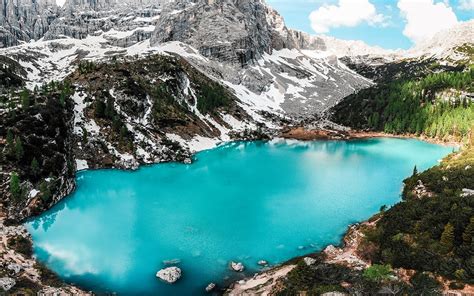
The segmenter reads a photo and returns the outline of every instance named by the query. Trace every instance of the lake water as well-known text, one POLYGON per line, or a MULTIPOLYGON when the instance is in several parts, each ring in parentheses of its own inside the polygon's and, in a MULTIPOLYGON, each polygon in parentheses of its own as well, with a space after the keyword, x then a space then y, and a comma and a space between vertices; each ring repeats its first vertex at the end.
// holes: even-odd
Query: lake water
POLYGON ((383 205, 392 205, 400 200, 403 179, 411 174, 415 164, 420 172, 436 164, 438 160, 451 152, 453 148, 412 140, 382 138, 356 141, 324 141, 308 142, 286 141, 233 143, 196 154, 196 162, 190 165, 171 163, 144 167, 137 171, 103 170, 79 172, 77 178, 77 191, 41 216, 26 224, 33 237, 35 252, 39 259, 66 280, 97 292, 116 292, 122 295, 200 295, 209 282, 222 283, 226 277, 244 276, 228 270, 228 264, 231 260, 243 262, 249 275, 259 270, 257 261, 263 259, 273 264, 322 249, 329 244, 338 244, 349 224, 369 218, 383 205), (177 259, 184 276, 174 285, 165 284, 155 277, 155 273, 165 266, 162 261, 177 259))

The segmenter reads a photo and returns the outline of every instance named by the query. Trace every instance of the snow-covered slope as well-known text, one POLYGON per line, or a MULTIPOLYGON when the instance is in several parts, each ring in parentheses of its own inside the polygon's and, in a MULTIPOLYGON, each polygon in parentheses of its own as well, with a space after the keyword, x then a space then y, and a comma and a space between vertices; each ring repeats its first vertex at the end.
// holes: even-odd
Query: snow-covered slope
POLYGON ((310 38, 319 39, 319 43, 323 46, 322 50, 335 55, 339 57, 354 56, 363 56, 367 55, 376 56, 384 56, 396 54, 398 51, 391 50, 387 50, 380 47, 367 45, 365 42, 358 40, 343 40, 335 38, 330 36, 322 35, 317 35, 310 38))
MULTIPOLYGON (((282 17, 262 0, 132 0, 128 1, 108 0, 67 0, 63 7, 59 8, 49 0, 38 0, 37 4, 52 15, 48 20, 48 27, 42 27, 44 35, 41 40, 0 50, 0 54, 18 61, 26 70, 27 85, 32 88, 36 85, 53 80, 60 80, 73 72, 80 60, 87 60, 104 62, 133 57, 144 58, 153 54, 176 54, 183 57, 209 77, 229 87, 234 91, 245 110, 257 118, 262 111, 299 118, 321 113, 358 89, 370 86, 372 82, 346 67, 339 58, 348 56, 359 64, 387 63, 407 58, 431 56, 442 57, 451 55, 454 48, 472 39, 472 21, 437 35, 431 40, 408 52, 393 52, 369 46, 360 41, 345 41, 326 36, 313 36, 287 28, 282 17)), ((29 0, 14 0, 26 9, 29 0)))
POLYGON ((358 89, 369 86, 371 82, 346 67, 331 51, 327 51, 328 46, 322 39, 288 29, 285 25, 282 17, 262 0, 235 1, 231 0, 198 1, 182 0, 171 1, 163 0, 131 1, 126 2, 98 0, 68 0, 62 9, 61 16, 51 23, 42 40, 4 49, 0 53, 14 58, 28 71, 28 86, 33 87, 46 81, 62 79, 74 70, 79 60, 105 61, 132 56, 145 57, 151 54, 168 52, 182 56, 207 75, 233 89, 243 105, 257 117, 260 110, 285 116, 300 117, 310 116, 336 104, 341 99, 358 89))

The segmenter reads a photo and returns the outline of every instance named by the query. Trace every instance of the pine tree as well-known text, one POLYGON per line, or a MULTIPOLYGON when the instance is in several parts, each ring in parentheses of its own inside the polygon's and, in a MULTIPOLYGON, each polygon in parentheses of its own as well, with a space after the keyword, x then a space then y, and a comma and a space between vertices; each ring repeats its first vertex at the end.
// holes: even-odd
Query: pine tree
POLYGON ((474 236, 474 217, 471 217, 470 222, 465 229, 462 235, 463 241, 465 244, 469 245, 472 243, 474 236))
POLYGON ((63 90, 60 94, 59 101, 60 104, 63 108, 66 104, 66 95, 64 91, 63 90))
POLYGON ((114 104, 114 100, 112 98, 108 98, 106 102, 105 112, 105 116, 110 119, 113 119, 115 114, 114 104))
POLYGON ((51 198, 51 191, 49 187, 47 182, 46 181, 42 181, 39 188, 42 195, 41 198, 42 196, 43 201, 48 202, 51 198))
POLYGON ((444 228, 444 230, 441 236, 441 240, 440 241, 441 245, 446 253, 448 253, 453 249, 454 245, 454 228, 452 224, 451 223, 447 223, 444 228))
POLYGON ((104 118, 105 116, 105 111, 106 107, 105 103, 101 100, 99 100, 101 99, 97 100, 95 104, 95 108, 94 113, 95 117, 100 118, 104 118))
POLYGON ((18 161, 19 161, 23 158, 24 154, 24 151, 21 139, 18 136, 15 141, 15 155, 18 161))
POLYGON ((6 139, 7 143, 7 148, 8 148, 10 152, 12 152, 14 148, 14 137, 12 132, 10 131, 12 130, 8 130, 7 133, 6 139))
POLYGON ((40 170, 39 168, 39 164, 36 158, 33 158, 32 162, 31 163, 31 170, 34 176, 37 176, 40 170))
POLYGON ((414 167, 412 176, 414 176, 418 175, 418 172, 416 164, 414 167))
POLYGON ((87 144, 88 142, 88 133, 87 128, 86 130, 83 126, 82 130, 83 134, 82 137, 82 141, 83 145, 87 144))
POLYGON ((21 191, 20 180, 18 174, 15 172, 13 172, 10 179, 10 191, 12 195, 15 199, 17 199, 21 197, 21 191))
POLYGON ((21 103, 23 108, 28 108, 30 105, 30 95, 28 90, 26 89, 24 89, 20 94, 21 103))

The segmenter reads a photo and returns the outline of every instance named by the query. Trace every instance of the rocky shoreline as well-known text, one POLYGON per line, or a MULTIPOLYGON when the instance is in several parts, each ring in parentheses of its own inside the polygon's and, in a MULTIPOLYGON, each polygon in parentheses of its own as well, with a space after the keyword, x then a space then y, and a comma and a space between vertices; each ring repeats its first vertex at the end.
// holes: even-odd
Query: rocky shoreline
POLYGON ((36 261, 36 259, 32 254, 32 239, 26 228, 22 225, 10 225, 6 222, 3 210, 0 208, 0 289, 7 293, 11 292, 29 295, 31 294, 46 295, 93 295, 93 293, 85 291, 73 285, 63 283, 55 274, 40 263, 36 261))
POLYGON ((351 130, 336 130, 316 129, 312 129, 301 127, 296 127, 292 128, 288 128, 282 132, 281 136, 286 139, 291 139, 304 141, 321 140, 356 140, 376 138, 389 138, 412 139, 416 139, 435 144, 442 145, 446 145, 459 147, 462 144, 457 141, 452 140, 448 141, 444 141, 437 139, 409 134, 402 134, 398 135, 382 132, 351 130))
POLYGON ((308 266, 314 265, 317 261, 313 257, 324 255, 324 262, 331 264, 339 264, 356 269, 363 269, 371 264, 361 257, 357 252, 360 242, 364 235, 360 230, 365 227, 375 227, 376 221, 368 221, 349 226, 348 230, 342 239, 341 246, 328 245, 324 250, 299 257, 293 258, 286 262, 254 275, 253 277, 231 284, 225 292, 225 295, 273 295, 279 292, 281 285, 281 281, 293 270, 298 266, 298 262, 303 262, 308 266))
MULTIPOLYGON (((363 257, 360 253, 360 247, 365 235, 364 231, 375 228, 380 218, 381 212, 373 216, 366 221, 349 226, 347 231, 343 237, 339 246, 329 245, 321 251, 290 259, 287 262, 277 265, 246 279, 233 283, 225 290, 224 295, 234 296, 235 295, 276 295, 281 292, 284 284, 283 281, 288 278, 289 273, 296 269, 300 263, 310 267, 319 265, 322 263, 315 258, 323 258, 322 262, 327 264, 343 266, 353 270, 362 271, 373 265, 372 263, 363 257)), ((442 295, 449 296, 470 296, 474 295, 474 286, 466 285, 462 290, 454 290, 449 287, 450 280, 438 276, 438 280, 442 285, 442 295)), ((396 268, 393 271, 395 277, 408 284, 410 279, 415 273, 415 271, 402 268, 396 268)), ((335 291, 327 294, 341 296, 350 294, 335 291)))

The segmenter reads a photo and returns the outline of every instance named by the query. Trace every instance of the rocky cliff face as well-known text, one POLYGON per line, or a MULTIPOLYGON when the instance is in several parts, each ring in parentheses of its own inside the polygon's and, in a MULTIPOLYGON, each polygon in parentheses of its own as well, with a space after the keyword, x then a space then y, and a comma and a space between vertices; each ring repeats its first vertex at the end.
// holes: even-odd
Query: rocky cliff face
POLYGON ((182 0, 167 6, 157 24, 157 28, 153 34, 151 41, 152 45, 172 41, 180 41, 198 49, 203 56, 227 62, 244 66, 250 62, 258 59, 265 53, 271 54, 274 49, 278 50, 287 46, 286 41, 278 31, 287 31, 280 16, 272 9, 259 0, 200 0, 195 2, 182 0))
POLYGON ((61 17, 54 21, 43 37, 47 40, 52 40, 60 38, 69 37, 77 39, 83 39, 89 36, 99 36, 105 32, 109 32, 107 40, 110 44, 122 47, 127 47, 150 38, 155 26, 163 5, 170 0, 119 1, 113 0, 68 0, 65 4, 61 12, 61 17))
POLYGON ((51 23, 58 17, 59 11, 54 0, 2 0, 0 7, 0 47, 7 47, 17 45, 22 41, 27 42, 31 40, 36 40, 42 37, 48 30, 51 23))
POLYGON ((137 0, 129 1, 107 0, 67 0, 63 7, 58 7, 55 0, 5 0, 0 7, 0 47, 8 47, 17 45, 21 43, 42 38, 49 40, 67 37, 82 39, 89 35, 95 35, 112 30, 119 31, 129 31, 136 30, 129 36, 118 36, 110 41, 117 45, 128 46, 151 37, 151 33, 154 29, 154 22, 164 4, 171 0, 137 0), (124 39, 119 42, 115 39, 124 39))

